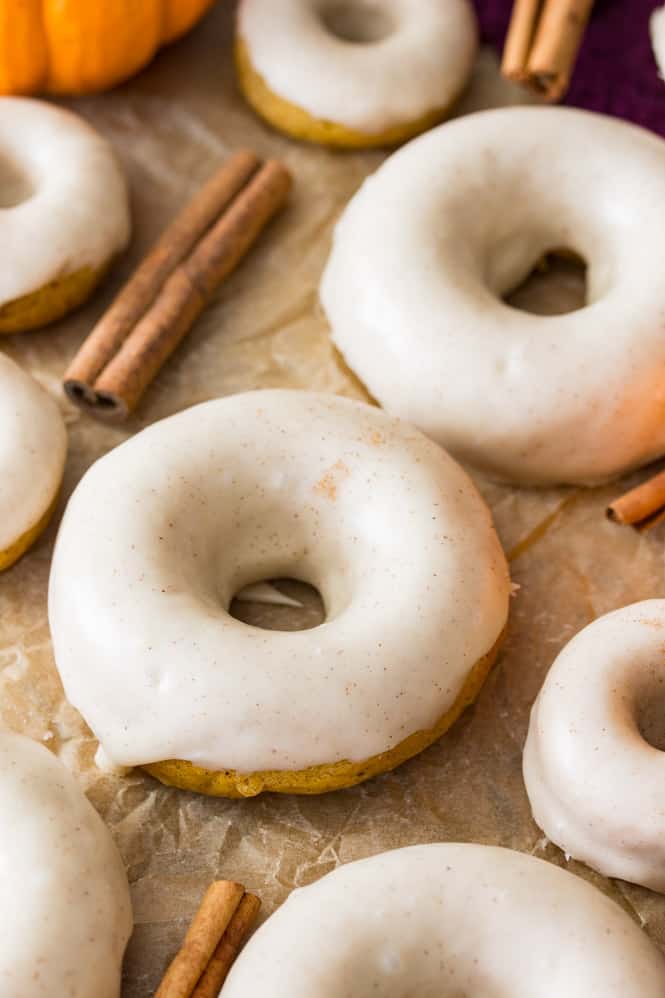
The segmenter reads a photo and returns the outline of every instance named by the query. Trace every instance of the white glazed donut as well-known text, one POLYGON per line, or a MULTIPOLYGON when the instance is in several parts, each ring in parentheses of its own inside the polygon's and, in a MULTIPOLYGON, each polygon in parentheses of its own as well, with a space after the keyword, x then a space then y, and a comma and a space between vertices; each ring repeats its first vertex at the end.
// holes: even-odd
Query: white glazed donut
POLYGON ((623 879, 665 892, 665 754, 647 742, 639 726, 649 714, 649 699, 656 696, 656 709, 662 710, 662 691, 665 680, 665 600, 652 599, 609 613, 587 626, 566 645, 553 664, 533 708, 523 758, 524 778, 535 821, 550 839, 572 857, 582 861, 607 876, 623 879))
POLYGON ((615 119, 573 109, 521 107, 472 114, 429 132, 390 157, 352 199, 336 228, 333 248, 323 277, 321 295, 336 345, 372 394, 389 411, 413 422, 457 456, 502 478, 527 483, 591 483, 606 480, 665 452, 665 332, 665 286, 658 271, 665 256, 665 142, 655 135, 615 119), (559 248, 572 249, 588 262, 588 306, 563 316, 536 316, 507 306, 501 296, 518 285, 545 252, 559 248))
POLYGON ((63 475, 67 445, 66 429, 57 404, 38 384, 35 380, 4 355, 0 353, 0 570, 9 566, 37 537, 45 525, 58 493, 63 475))
POLYGON ((131 904, 126 874, 110 833, 69 772, 47 750, 26 737, 0 732, 0 856, 3 864, 0 879, 0 991, 3 998, 119 998, 122 957, 132 929, 131 904))
POLYGON ((661 77, 665 80, 665 5, 653 11, 650 20, 650 30, 654 54, 661 77))
POLYGON ((238 14, 238 37, 246 47, 252 69, 259 74, 272 93, 309 113, 313 119, 334 123, 371 137, 424 118, 429 112, 446 110, 461 93, 471 72, 477 46, 477 30, 474 12, 469 0, 446 0, 442 3, 425 0, 277 0, 242 0, 238 14))
POLYGON ((0 241, 2 247, 2 267, 0 271, 0 308, 50 284, 87 269, 96 273, 101 271, 113 255, 126 245, 130 232, 128 197, 123 177, 108 143, 81 118, 69 111, 45 102, 20 97, 1 97, 0 102, 0 241))
POLYGON ((52 565, 49 612, 56 660, 69 700, 83 713, 113 764, 134 765, 179 758, 214 771, 296 771, 344 760, 360 762, 393 748, 409 736, 432 727, 454 704, 474 665, 496 645, 506 623, 509 592, 508 570, 487 509, 462 468, 416 430, 370 406, 335 396, 284 390, 264 390, 204 403, 152 426, 99 460, 76 488, 62 522, 52 565), (254 581, 282 576, 297 577, 318 587, 326 609, 326 623, 308 631, 270 632, 241 623, 227 612, 235 592, 254 581))
POLYGON ((254 935, 233 967, 219 998, 246 998, 249 994, 270 998, 404 998, 409 995, 436 998, 527 996, 531 998, 661 998, 665 992, 665 960, 651 941, 615 903, 585 881, 541 860, 505 849, 470 844, 433 844, 396 850, 340 867, 312 885, 293 892, 285 903, 254 935))

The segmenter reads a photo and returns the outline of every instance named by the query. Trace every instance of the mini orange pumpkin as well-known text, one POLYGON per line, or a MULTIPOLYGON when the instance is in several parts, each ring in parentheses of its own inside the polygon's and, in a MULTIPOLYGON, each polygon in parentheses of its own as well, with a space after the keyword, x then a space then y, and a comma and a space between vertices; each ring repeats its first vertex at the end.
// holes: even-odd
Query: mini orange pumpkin
POLYGON ((150 61, 159 48, 189 30, 215 0, 0 0, 0 94, 25 94, 45 91, 56 94, 79 94, 106 89, 129 77, 150 61))

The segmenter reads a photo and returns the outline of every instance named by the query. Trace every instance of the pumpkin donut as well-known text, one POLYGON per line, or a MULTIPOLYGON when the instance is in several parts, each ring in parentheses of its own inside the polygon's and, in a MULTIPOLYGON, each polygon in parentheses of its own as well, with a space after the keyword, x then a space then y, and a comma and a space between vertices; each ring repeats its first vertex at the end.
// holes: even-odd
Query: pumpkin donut
POLYGON ((467 115, 419 137, 385 161, 350 200, 336 226, 332 250, 321 282, 321 298, 336 346, 375 399, 389 411, 415 424, 459 459, 504 480, 527 484, 592 484, 606 481, 665 453, 665 289, 658 264, 665 259, 665 141, 654 134, 614 118, 570 108, 509 107, 467 115), (548 252, 566 249, 587 261, 587 305, 564 315, 533 315, 512 307, 503 300, 548 252))
POLYGON ((112 765, 142 765, 164 782, 216 796, 253 796, 264 790, 313 794, 355 784, 401 763, 437 739, 475 697, 494 660, 508 613, 509 581, 506 563, 487 508, 462 468, 416 430, 373 407, 338 397, 298 391, 268 390, 208 402, 151 426, 98 461, 86 474, 69 502, 57 541, 50 582, 49 611, 56 661, 68 698, 90 724, 112 765), (234 594, 252 582, 287 575, 315 585, 323 597, 327 620, 317 628, 294 632, 268 631, 242 623, 227 612, 234 594))
POLYGON ((116 254, 126 246, 130 233, 128 197, 124 179, 108 143, 77 115, 43 102, 17 97, 1 97, 0 104, 0 243, 4 255, 0 272, 0 333, 14 333, 45 325, 65 315, 88 298, 116 254))
POLYGON ((47 525, 53 512, 63 476, 67 445, 67 436, 64 422, 57 404, 38 384, 35 380, 4 355, 0 354, 0 571, 8 568, 35 542, 47 525))
POLYGON ((542 860, 506 849, 472 844, 445 843, 406 847, 341 866, 311 885, 292 892, 285 904, 262 925, 235 961, 219 998, 369 998, 426 998, 505 998, 512 995, 533 998, 661 998, 665 991, 665 959, 651 940, 615 902, 580 878, 542 860))
POLYGON ((110 833, 69 772, 46 748, 23 736, 0 731, 0 855, 3 861, 0 882, 0 977, 2 998, 119 998, 122 957, 132 929, 131 903, 125 870, 110 833))
POLYGON ((339 147, 369 147, 397 144, 427 129, 445 117, 468 81, 477 49, 477 26, 470 0, 447 0, 443 3, 418 0, 241 0, 237 22, 236 63, 241 90, 256 112, 277 129, 299 139, 339 147))
MULTIPOLYGON (((532 710, 523 759, 524 778, 535 821, 548 837, 565 852, 608 877, 619 878, 665 893, 665 754, 646 739, 650 721, 662 718, 663 689, 665 684, 665 599, 650 599, 610 612, 589 624, 566 645, 552 665, 532 710)), ((655 733, 663 737, 662 720, 655 733)))

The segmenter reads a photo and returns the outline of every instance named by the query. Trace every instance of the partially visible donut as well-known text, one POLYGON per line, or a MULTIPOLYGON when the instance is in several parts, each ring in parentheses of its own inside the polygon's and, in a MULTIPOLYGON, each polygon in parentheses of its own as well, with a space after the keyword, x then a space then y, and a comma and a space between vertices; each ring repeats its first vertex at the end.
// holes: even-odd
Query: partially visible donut
POLYGON ((122 957, 132 929, 131 903, 125 870, 108 830, 71 775, 44 747, 22 736, 0 731, 0 858, 2 866, 0 881, 0 994, 5 998, 119 998, 122 957))
POLYGON ((265 390, 208 402, 151 426, 98 461, 86 474, 69 502, 57 540, 50 581, 49 611, 56 661, 69 700, 82 712, 114 765, 144 765, 165 782, 211 794, 252 796, 266 790, 312 794, 354 784, 397 765, 437 739, 475 697, 494 660, 509 610, 508 569, 487 508, 464 471, 420 432, 370 406, 338 397, 301 391, 265 390), (282 575, 314 584, 326 605, 326 621, 314 629, 286 633, 251 627, 229 615, 233 595, 250 583, 282 575))
POLYGON ((650 19, 650 30, 654 56, 661 76, 665 81, 665 6, 661 6, 654 10, 650 19))
POLYGON ((234 965, 219 998, 314 998, 411 998, 442 998, 524 996, 531 998, 661 998, 665 992, 665 961, 657 948, 621 908, 586 881, 541 860, 505 849, 465 844, 433 844, 396 850, 338 868, 314 884, 293 892, 285 903, 254 935, 234 965))
POLYGON ((89 296, 115 256, 128 242, 130 231, 128 196, 124 179, 109 144, 80 117, 67 110, 41 101, 16 97, 0 97, 0 244, 2 248, 2 267, 0 271, 0 333, 11 333, 42 326, 63 316, 89 296))
POLYGON ((56 402, 26 373, 5 355, 0 354, 0 571, 9 567, 35 542, 47 525, 52 514, 63 477, 67 446, 67 436, 64 421, 56 402))
POLYGON ((274 127, 299 139, 345 147, 381 146, 399 143, 443 120, 467 83, 477 49, 477 26, 470 0, 314 0, 241 0, 238 12, 236 60, 240 85, 251 106, 274 127))
POLYGON ((530 484, 564 483, 589 484, 607 480, 665 453, 665 288, 659 262, 665 259, 665 142, 656 135, 613 118, 569 108, 513 107, 468 115, 427 133, 390 157, 350 201, 336 227, 332 251, 321 283, 321 297, 336 346, 375 399, 387 410, 414 423, 458 457, 503 479, 530 484), (547 252, 561 249, 572 251, 587 261, 587 306, 564 315, 542 316, 519 311, 502 300, 547 252))
MULTIPOLYGON (((523 760, 524 778, 535 821, 558 847, 605 875, 637 883, 665 893, 665 753, 647 741, 644 731, 649 715, 662 714, 665 685, 665 600, 654 599, 636 603, 602 616, 579 632, 563 649, 551 667, 532 710, 523 760)), ((665 722, 656 733, 663 738, 665 722)))

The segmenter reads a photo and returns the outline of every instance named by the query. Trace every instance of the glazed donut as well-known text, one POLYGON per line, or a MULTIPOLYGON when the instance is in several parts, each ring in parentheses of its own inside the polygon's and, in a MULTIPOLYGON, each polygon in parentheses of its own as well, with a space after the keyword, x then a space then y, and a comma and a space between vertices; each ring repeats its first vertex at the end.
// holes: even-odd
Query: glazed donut
POLYGON ((19 332, 56 320, 84 301, 91 293, 115 255, 126 246, 130 232, 128 197, 124 180, 108 143, 76 114, 44 102, 18 97, 1 97, 0 104, 0 244, 4 255, 0 275, 0 333, 19 332))
POLYGON ((516 107, 472 114, 432 131, 393 155, 360 189, 341 216, 320 290, 334 342, 375 399, 391 412, 414 423, 458 457, 502 479, 529 484, 600 483, 665 452, 665 335, 665 286, 658 275, 659 261, 665 259, 665 141, 620 120, 566 108, 516 107), (588 261, 587 306, 563 316, 530 315, 506 305, 501 297, 520 284, 544 253, 565 247, 588 261))
POLYGON ((653 11, 650 18, 650 30, 653 49, 655 58, 661 77, 665 80, 665 5, 653 11))
POLYGON ((300 139, 341 147, 379 146, 400 143, 443 119, 464 88, 471 73, 477 46, 477 26, 470 0, 447 0, 444 4, 426 0, 280 0, 241 0, 237 25, 236 62, 241 89, 251 106, 274 127, 300 139))
POLYGON ((510 580, 489 512, 466 474, 443 452, 414 429, 369 406, 330 395, 268 389, 205 403, 148 428, 97 462, 79 484, 65 513, 52 564, 49 612, 57 664, 68 698, 90 724, 112 765, 143 765, 165 782, 213 794, 250 797, 264 790, 313 793, 350 785, 401 763, 438 738, 475 696, 492 663, 507 616, 510 580), (234 594, 250 583, 282 575, 308 582, 320 590, 327 621, 312 630, 273 633, 241 623, 227 612, 234 594))
MULTIPOLYGON (((568 854, 605 875, 637 883, 657 891, 665 891, 665 755, 645 739, 641 728, 649 714, 649 700, 662 692, 665 675, 662 652, 665 647, 665 600, 651 599, 609 613, 587 626, 566 645, 552 666, 532 710, 523 760, 524 778, 535 821, 550 839, 568 854)), ((662 711, 662 700, 655 706, 662 711)))
POLYGON ((310 886, 294 891, 285 903, 254 935, 233 967, 219 998, 238 998, 259 994, 265 998, 342 998, 425 996, 527 996, 534 998, 582 998, 661 998, 665 991, 665 962, 654 944, 616 904, 587 882, 546 862, 507 849, 465 844, 435 844, 403 848, 342 866, 310 886))
POLYGON ((37 998, 75 996, 79 998, 119 998, 122 957, 132 929, 131 903, 125 870, 108 830, 69 772, 43 747, 25 737, 4 732, 0 734, 0 854, 3 860, 0 881, 0 908, 2 912, 2 936, 0 940, 0 977, 2 998, 37 998))
POLYGON ((47 525, 53 512, 63 476, 67 446, 67 436, 64 422, 57 404, 38 384, 35 380, 4 355, 0 354, 0 571, 9 567, 35 542, 47 525))

